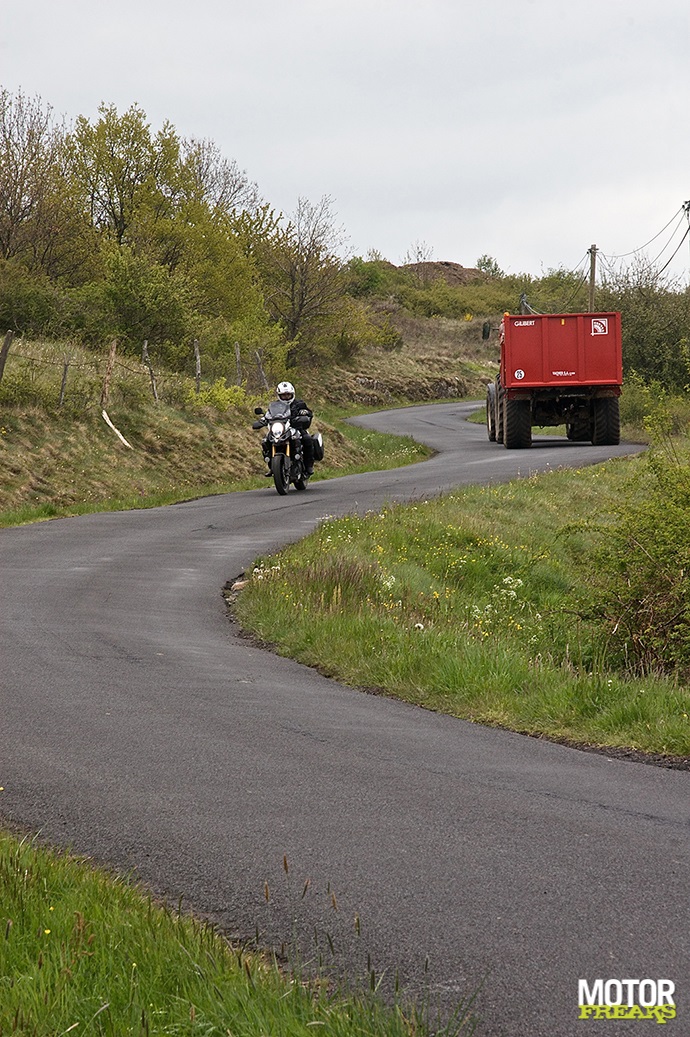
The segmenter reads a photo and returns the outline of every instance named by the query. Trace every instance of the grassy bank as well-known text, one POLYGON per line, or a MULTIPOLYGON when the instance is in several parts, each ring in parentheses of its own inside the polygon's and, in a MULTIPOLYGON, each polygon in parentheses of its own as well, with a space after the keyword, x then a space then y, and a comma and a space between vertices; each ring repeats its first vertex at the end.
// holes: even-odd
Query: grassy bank
POLYGON ((594 745, 627 747, 667 755, 690 755, 690 693, 680 677, 624 666, 625 647, 612 651, 613 627, 598 605, 610 588, 608 575, 596 561, 607 542, 622 500, 644 500, 652 477, 639 460, 622 460, 573 472, 556 472, 489 488, 469 487, 442 499, 386 509, 367 516, 325 522, 307 540, 269 559, 258 559, 249 584, 232 605, 241 623, 282 652, 352 685, 372 689, 460 717, 536 735, 594 745))
MULTIPOLYGON (((228 944, 213 928, 170 908, 153 904, 149 898, 123 880, 112 879, 89 864, 0 833, 0 893, 2 932, 0 936, 0 1033, 50 1037, 71 1033, 115 1037, 173 1034, 194 1037, 262 1037, 267 1034, 305 1035, 315 1032, 373 1037, 422 1037, 430 1032, 428 1020, 415 1010, 387 1006, 369 994, 340 995, 322 973, 309 981, 298 975, 287 976, 267 957, 228 944)), ((452 1032, 471 1033, 469 1010, 458 1018, 452 1032)))
MULTIPOLYGON (((107 414, 128 447, 102 417, 106 355, 69 343, 17 339, 12 345, 0 385, 0 525, 91 511, 154 506, 231 490, 261 486, 264 469, 259 434, 251 429, 254 405, 265 406, 273 390, 233 384, 221 378, 202 381, 156 366, 156 401, 147 368, 130 355, 118 357, 108 387, 107 414)), ((349 365, 333 363, 290 374, 302 395, 316 412, 312 430, 323 433, 326 450, 325 461, 317 467, 317 478, 398 466, 428 457, 428 451, 414 442, 351 428, 342 419, 361 409, 484 393, 481 375, 487 364, 478 329, 453 322, 414 322, 406 330, 408 342, 391 352, 374 349, 356 356, 349 365)))
MULTIPOLYGON (((0 526, 97 511, 151 507, 214 494, 265 486, 259 433, 251 431, 251 408, 233 408, 224 413, 191 414, 165 406, 125 409, 115 422, 133 448, 127 448, 94 412, 79 419, 55 418, 46 434, 45 414, 37 409, 4 412, 0 441, 0 460, 4 474, 0 491, 0 526)), ((348 425, 334 407, 320 408, 313 427, 323 432, 326 456, 316 470, 315 479, 402 466, 429 457, 430 450, 408 438, 387 435, 348 425)))

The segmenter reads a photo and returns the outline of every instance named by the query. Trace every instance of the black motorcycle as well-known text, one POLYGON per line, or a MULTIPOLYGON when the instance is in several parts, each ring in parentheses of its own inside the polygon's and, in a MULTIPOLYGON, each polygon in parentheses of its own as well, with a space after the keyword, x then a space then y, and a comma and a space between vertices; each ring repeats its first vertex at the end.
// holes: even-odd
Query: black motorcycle
MULTIPOLYGON (((279 399, 270 404, 266 412, 259 407, 255 408, 255 414, 261 416, 251 425, 255 430, 267 428, 267 433, 262 442, 263 453, 271 472, 277 492, 281 495, 287 494, 291 482, 299 492, 306 489, 309 477, 307 473, 304 459, 301 433, 309 427, 311 420, 310 416, 297 416, 292 419, 290 404, 279 399)), ((323 455, 322 439, 319 433, 314 438, 316 447, 315 456, 323 455)))

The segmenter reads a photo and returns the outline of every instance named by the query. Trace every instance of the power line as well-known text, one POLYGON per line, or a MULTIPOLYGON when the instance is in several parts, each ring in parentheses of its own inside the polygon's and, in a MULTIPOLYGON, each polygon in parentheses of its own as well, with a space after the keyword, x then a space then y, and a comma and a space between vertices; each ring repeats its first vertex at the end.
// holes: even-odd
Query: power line
POLYGON ((653 237, 643 245, 636 249, 624 254, 607 256, 606 258, 613 260, 616 260, 628 257, 644 250, 663 233, 671 224, 676 217, 684 212, 687 212, 686 206, 690 208, 690 202, 687 202, 682 205, 680 209, 676 211, 666 225, 653 237))
POLYGON ((589 255, 589 249, 581 259, 575 267, 568 271, 569 274, 576 275, 582 266, 587 262, 589 255))
POLYGON ((667 268, 673 260, 680 250, 681 247, 686 239, 690 234, 690 223, 684 234, 678 246, 665 265, 658 271, 659 275, 663 273, 667 268))
POLYGON ((670 245, 675 235, 679 229, 683 221, 683 215, 681 215, 676 225, 668 242, 654 260, 653 260, 651 265, 659 261, 659 260, 665 251, 670 245))
POLYGON ((584 270, 577 285, 570 297, 563 307, 561 312, 568 312, 569 307, 585 285, 587 278, 587 272, 584 270))

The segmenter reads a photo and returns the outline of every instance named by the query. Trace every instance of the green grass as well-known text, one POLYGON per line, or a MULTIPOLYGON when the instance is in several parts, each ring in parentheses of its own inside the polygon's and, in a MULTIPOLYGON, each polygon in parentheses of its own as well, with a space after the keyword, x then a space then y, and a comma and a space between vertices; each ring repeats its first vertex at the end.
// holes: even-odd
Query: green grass
POLYGON ((620 672, 608 651, 608 632, 594 608, 601 587, 595 561, 619 502, 636 490, 639 462, 622 460, 570 473, 556 472, 489 488, 469 487, 438 500, 388 508, 363 518, 353 516, 324 522, 314 534, 271 559, 259 559, 249 584, 233 604, 240 622, 282 652, 352 685, 374 689, 453 715, 559 740, 633 748, 669 755, 690 755, 690 694, 680 678, 620 672))
MULTIPOLYGON (((325 971, 284 972, 267 956, 230 944, 213 927, 173 908, 156 904, 137 887, 92 868, 91 864, 0 832, 0 1034, 27 1037, 56 1037, 71 1033, 102 1037, 166 1035, 197 1037, 262 1037, 266 1035, 306 1036, 315 1032, 344 1037, 423 1037, 430 1032, 430 1017, 423 1008, 388 1005, 372 993, 340 993, 325 971)), ((460 1006, 457 1017, 443 1032, 472 1033, 470 1004, 460 1006)))

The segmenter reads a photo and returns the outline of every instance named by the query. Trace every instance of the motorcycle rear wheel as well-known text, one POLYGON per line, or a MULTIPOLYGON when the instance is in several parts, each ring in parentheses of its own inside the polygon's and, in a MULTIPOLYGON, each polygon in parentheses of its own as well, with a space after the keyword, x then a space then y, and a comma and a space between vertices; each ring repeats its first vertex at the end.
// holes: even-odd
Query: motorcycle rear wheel
POLYGON ((279 495, 286 495, 289 488, 289 459, 283 453, 276 453, 271 460, 271 469, 273 476, 275 487, 279 495))

